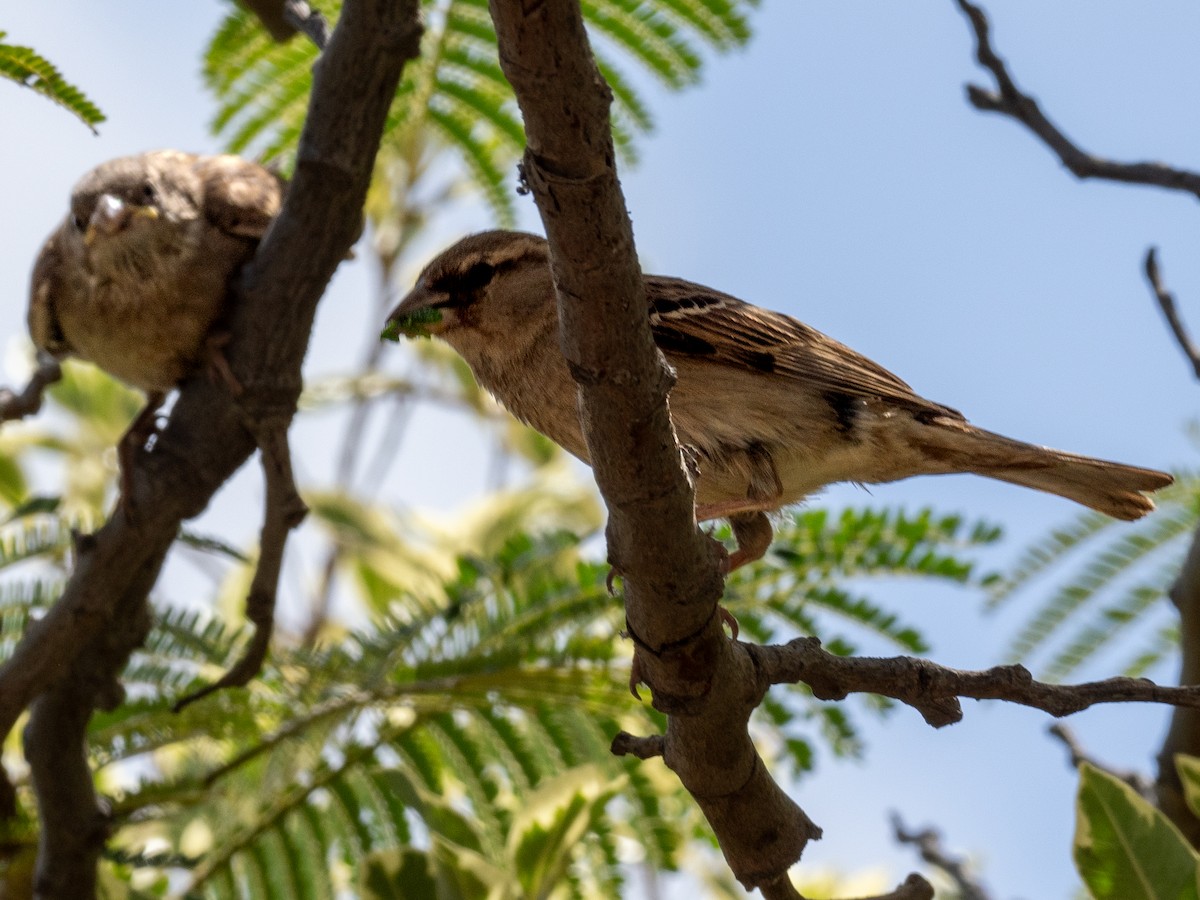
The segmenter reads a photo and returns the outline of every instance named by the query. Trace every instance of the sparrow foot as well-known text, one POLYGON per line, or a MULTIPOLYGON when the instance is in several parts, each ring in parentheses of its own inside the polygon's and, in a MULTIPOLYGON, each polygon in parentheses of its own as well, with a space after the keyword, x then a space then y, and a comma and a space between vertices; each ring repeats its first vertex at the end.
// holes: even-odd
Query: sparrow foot
POLYGON ((207 336, 204 343, 203 356, 206 371, 210 379, 215 383, 223 383, 235 398, 243 395, 244 387, 232 371, 223 349, 231 342, 232 336, 228 330, 216 329, 207 336))

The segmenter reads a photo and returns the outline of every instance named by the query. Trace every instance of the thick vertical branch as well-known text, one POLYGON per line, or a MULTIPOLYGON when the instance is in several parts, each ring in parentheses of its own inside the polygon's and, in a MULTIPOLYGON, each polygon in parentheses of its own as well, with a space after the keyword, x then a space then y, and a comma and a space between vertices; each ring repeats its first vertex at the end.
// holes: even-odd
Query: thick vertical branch
MULTIPOLYGON (((1200 821, 1186 804, 1183 786, 1175 764, 1175 757, 1182 753, 1193 755, 1200 753, 1200 710, 1177 707, 1173 712, 1168 733, 1157 757, 1158 769, 1155 785, 1158 806, 1180 829, 1193 846, 1200 847, 1200 821)), ((1170 591, 1170 596, 1180 615, 1181 659, 1180 685, 1200 685, 1200 529, 1193 539, 1179 575, 1170 591)))
POLYGON ((576 1, 489 0, 499 40, 501 64, 521 106, 528 138, 522 173, 537 202, 549 240, 558 295, 562 350, 578 385, 581 418, 596 479, 609 511, 607 532, 610 560, 625 577, 627 618, 642 674, 653 688, 655 706, 670 714, 663 756, 703 809, 736 876, 748 887, 761 887, 768 896, 793 896, 786 872, 819 830, 771 779, 747 734, 747 720, 762 696, 755 688, 750 658, 724 637, 716 607, 722 588, 712 544, 695 527, 692 489, 681 462, 666 403, 672 378, 651 337, 642 281, 616 170, 608 114, 611 95, 595 65, 576 1))
POLYGON ((225 388, 198 377, 184 386, 172 416, 151 453, 141 455, 132 476, 136 524, 119 510, 95 536, 81 540, 80 558, 61 599, 27 634, 0 672, 0 737, 7 734, 24 708, 33 702, 26 747, 43 820, 36 889, 40 898, 79 898, 94 894, 95 864, 105 836, 105 814, 97 805, 84 750, 84 731, 93 709, 119 700, 118 674, 147 629, 146 598, 182 520, 201 512, 215 491, 248 458, 255 444, 244 425, 245 419, 289 421, 300 389, 300 373, 318 300, 362 226, 360 215, 386 116, 406 61, 417 56, 420 33, 418 0, 347 0, 328 49, 317 64, 307 122, 301 140, 296 176, 282 211, 233 290, 233 338, 226 355, 246 392, 235 401, 225 388))

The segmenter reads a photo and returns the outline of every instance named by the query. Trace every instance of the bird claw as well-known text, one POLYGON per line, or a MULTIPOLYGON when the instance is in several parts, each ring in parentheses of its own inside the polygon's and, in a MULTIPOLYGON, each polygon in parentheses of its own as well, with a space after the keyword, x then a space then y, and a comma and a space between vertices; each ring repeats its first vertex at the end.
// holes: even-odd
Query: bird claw
POLYGON ((610 566, 605 581, 607 591, 610 596, 616 596, 616 591, 614 582, 617 577, 623 577, 622 573, 619 572, 615 566, 610 566))
POLYGON ((230 332, 223 330, 215 330, 206 337, 204 347, 205 367, 211 382, 224 384, 235 398, 241 396, 244 392, 244 387, 234 374, 224 353, 224 348, 233 340, 230 332))
POLYGON ((740 629, 739 624, 735 616, 729 610, 722 606, 718 605, 717 610, 722 622, 729 627, 732 634, 732 640, 737 640, 740 629))
POLYGON ((642 676, 640 663, 636 651, 635 652, 632 661, 629 679, 629 689, 631 694, 640 702, 642 699, 638 690, 638 685, 642 683, 642 676))

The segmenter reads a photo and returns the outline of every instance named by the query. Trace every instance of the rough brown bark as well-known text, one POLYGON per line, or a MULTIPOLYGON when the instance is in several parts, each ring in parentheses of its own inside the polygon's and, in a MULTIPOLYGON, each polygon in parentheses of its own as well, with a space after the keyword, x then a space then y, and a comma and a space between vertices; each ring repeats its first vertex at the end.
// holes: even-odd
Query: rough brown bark
POLYGON ((559 301, 562 349, 579 387, 581 417, 596 479, 609 511, 607 533, 610 561, 624 577, 627 618, 641 672, 653 689, 655 706, 669 714, 663 757, 703 809, 737 878, 749 888, 765 886, 773 897, 807 842, 820 831, 771 779, 747 734, 747 718, 762 697, 754 692, 749 658, 724 637, 716 605, 723 590, 714 548, 695 526, 692 489, 681 461, 665 400, 672 378, 652 339, 631 228, 617 176, 608 114, 611 95, 594 62, 577 2, 490 0, 499 40, 501 63, 521 106, 528 140, 522 173, 536 200, 550 243, 559 301))
MULTIPOLYGON (((1200 847, 1200 820, 1186 803, 1183 786, 1174 761, 1178 754, 1200 755, 1200 709, 1175 709, 1168 732, 1157 758, 1158 768, 1155 785, 1158 806, 1179 828, 1193 846, 1200 847)), ((1181 651, 1181 669, 1179 681, 1181 685, 1200 685, 1200 530, 1194 537, 1179 575, 1170 592, 1170 596, 1180 615, 1181 651)))
POLYGON ((96 801, 84 752, 84 731, 93 709, 120 701, 119 672, 149 626, 146 598, 182 521, 202 511, 214 493, 255 449, 246 423, 290 420, 300 389, 300 371, 319 298, 361 228, 360 214, 386 115, 406 61, 417 55, 420 34, 417 0, 347 0, 334 36, 316 68, 308 119, 301 139, 296 173, 284 208, 234 290, 236 311, 227 356, 246 393, 235 401, 225 388, 200 377, 184 385, 172 416, 151 453, 142 454, 133 473, 134 520, 119 509, 99 532, 79 541, 77 564, 61 599, 26 635, 0 673, 0 734, 7 734, 24 708, 33 705, 25 743, 43 821, 36 890, 42 899, 93 896, 96 863, 105 835, 105 814, 96 801))

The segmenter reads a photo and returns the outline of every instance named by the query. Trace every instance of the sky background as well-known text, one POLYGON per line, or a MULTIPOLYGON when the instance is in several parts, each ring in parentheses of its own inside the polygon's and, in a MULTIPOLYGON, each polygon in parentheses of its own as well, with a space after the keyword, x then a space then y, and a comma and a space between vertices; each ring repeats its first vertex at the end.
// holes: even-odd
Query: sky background
MULTIPOLYGON (((965 82, 990 83, 974 64, 972 35, 953 2, 767 0, 751 21, 756 35, 745 50, 709 60, 701 86, 674 96, 643 80, 658 127, 640 146, 641 164, 622 175, 640 253, 649 271, 680 275, 799 317, 894 370, 927 397, 957 408, 983 427, 1051 446, 1159 468, 1194 466, 1196 450, 1184 431, 1194 414, 1195 384, 1146 289, 1140 266, 1147 245, 1158 244, 1166 278, 1200 331, 1200 260, 1195 252, 1196 199, 1153 189, 1078 182, 1027 132, 1009 120, 976 112, 964 101, 965 82)), ((895 808, 912 824, 935 824, 953 848, 974 854, 997 898, 1066 898, 1078 884, 1069 856, 1075 779, 1043 713, 967 701, 962 724, 933 732, 909 709, 864 726, 868 749, 862 762, 819 760, 820 769, 793 793, 825 833, 802 865, 855 870, 883 867, 893 885, 916 863, 890 840, 887 812, 895 808)), ((0 230, 0 333, 12 348, 22 339, 29 268, 43 239, 65 212, 70 186, 103 158, 160 147, 216 151, 207 127, 214 108, 199 79, 200 54, 226 7, 214 0, 169 4, 147 0, 100 4, 43 1, 7 5, 0 21, 9 42, 34 46, 91 95, 109 117, 97 138, 64 112, 29 92, 0 82, 0 165, 7 176, 0 230)), ((1136 4, 1074 0, 993 0, 994 40, 1017 80, 1084 149, 1122 160, 1147 159, 1200 167, 1200 69, 1193 61, 1200 7, 1180 0, 1136 4)), ((873 502, 937 507, 1003 524, 1007 540, 985 560, 998 567, 1015 558, 1025 544, 1076 511, 1067 501, 976 478, 943 476, 872 488, 873 502)), ((418 415, 381 496, 396 504, 452 510, 484 491, 486 448, 467 446, 448 456, 463 423, 432 411, 418 415)), ((907 586, 882 596, 924 629, 939 663, 976 668, 998 663, 1014 629, 1041 598, 1032 592, 1006 614, 981 619, 977 595, 907 586)), ((348 372, 379 323, 370 315, 370 277, 361 264, 343 266, 321 308, 307 369, 311 376, 348 372)), ((1091 710, 1070 720, 1088 750, 1112 764, 1149 771, 1168 716, 1161 708, 1091 710)), ((261 494, 252 472, 226 486, 202 525, 238 543, 254 540, 261 494)), ((304 483, 329 484, 333 454, 327 421, 300 421, 294 438, 304 483)), ((839 486, 825 496, 838 505, 868 500, 859 489, 839 486)), ((490 224, 484 215, 467 213, 446 238, 490 224)), ((540 231, 531 199, 519 199, 523 226, 540 231)))

